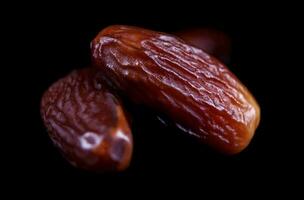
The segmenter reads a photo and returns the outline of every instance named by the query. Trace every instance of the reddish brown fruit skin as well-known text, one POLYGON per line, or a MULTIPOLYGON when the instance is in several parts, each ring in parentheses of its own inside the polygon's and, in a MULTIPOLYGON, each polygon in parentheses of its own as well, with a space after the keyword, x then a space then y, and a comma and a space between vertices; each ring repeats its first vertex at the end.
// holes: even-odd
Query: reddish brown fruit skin
POLYGON ((133 145, 131 132, 119 100, 103 85, 99 82, 98 77, 100 74, 93 69, 85 69, 74 71, 65 77, 55 83, 44 93, 41 103, 41 114, 50 136, 52 140, 71 164, 78 167, 95 171, 111 171, 122 170, 128 167, 131 157, 133 145))
POLYGON ((201 49, 207 53, 217 58, 221 61, 227 64, 229 62, 231 54, 231 41, 229 37, 229 36, 222 32, 214 29, 204 28, 194 28, 196 29, 191 29, 185 30, 175 33, 175 34, 186 42, 196 47, 201 49))
POLYGON ((111 80, 113 85, 135 102, 147 105, 169 116, 178 126, 219 151, 228 154, 238 153, 248 145, 258 125, 260 117, 259 106, 251 94, 229 70, 217 60, 200 50, 185 43, 181 40, 173 36, 140 28, 124 26, 110 26, 99 33, 91 43, 93 63, 111 80))

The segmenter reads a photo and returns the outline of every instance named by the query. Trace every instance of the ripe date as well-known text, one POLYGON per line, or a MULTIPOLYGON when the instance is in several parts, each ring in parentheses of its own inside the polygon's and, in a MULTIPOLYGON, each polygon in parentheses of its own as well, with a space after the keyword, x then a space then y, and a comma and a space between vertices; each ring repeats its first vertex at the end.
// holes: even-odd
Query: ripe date
POLYGON ((76 70, 72 72, 52 85, 43 95, 41 103, 41 114, 50 136, 52 140, 69 162, 75 166, 86 169, 96 171, 119 171, 128 167, 131 157, 133 145, 131 132, 120 101, 102 84, 99 79, 100 75, 94 68, 87 68, 86 69, 76 70))
POLYGON ((219 151, 228 154, 234 154, 243 150, 249 143, 259 123, 260 117, 260 109, 255 99, 246 88, 227 67, 201 50, 189 45, 175 36, 134 27, 126 26, 111 26, 101 31, 91 43, 93 65, 100 69, 111 83, 113 87, 137 103, 146 105, 170 117, 178 127, 219 151))

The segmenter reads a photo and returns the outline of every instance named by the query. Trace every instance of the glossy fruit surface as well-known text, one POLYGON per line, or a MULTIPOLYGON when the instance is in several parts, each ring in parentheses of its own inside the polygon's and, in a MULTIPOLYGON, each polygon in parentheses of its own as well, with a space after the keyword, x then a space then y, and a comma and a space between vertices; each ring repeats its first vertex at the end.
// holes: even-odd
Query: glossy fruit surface
POLYGON ((221 63, 201 50, 189 45, 175 36, 139 28, 127 26, 110 26, 100 32, 91 43, 93 64, 105 75, 115 89, 126 95, 135 102, 146 105, 160 112, 165 114, 175 122, 177 126, 219 151, 228 154, 238 153, 248 145, 258 125, 260 117, 260 109, 254 98, 243 84, 221 63))

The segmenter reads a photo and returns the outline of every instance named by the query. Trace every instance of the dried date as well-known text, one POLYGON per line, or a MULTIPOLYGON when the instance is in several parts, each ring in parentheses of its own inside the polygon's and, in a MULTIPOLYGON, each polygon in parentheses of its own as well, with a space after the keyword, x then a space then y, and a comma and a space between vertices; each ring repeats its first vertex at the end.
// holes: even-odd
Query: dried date
POLYGON ((93 64, 100 69, 111 83, 113 87, 137 103, 144 104, 168 116, 175 122, 177 126, 219 151, 228 154, 238 153, 248 145, 259 123, 260 117, 260 109, 255 99, 247 89, 226 66, 203 51, 188 44, 174 36, 139 28, 127 26, 110 26, 100 32, 91 44, 93 64))
POLYGON ((131 157, 133 145, 131 132, 120 101, 99 80, 99 74, 93 67, 80 70, 76 70, 52 85, 44 94, 41 103, 41 114, 50 136, 52 140, 69 162, 75 166, 86 169, 96 171, 119 171, 128 167, 131 157))

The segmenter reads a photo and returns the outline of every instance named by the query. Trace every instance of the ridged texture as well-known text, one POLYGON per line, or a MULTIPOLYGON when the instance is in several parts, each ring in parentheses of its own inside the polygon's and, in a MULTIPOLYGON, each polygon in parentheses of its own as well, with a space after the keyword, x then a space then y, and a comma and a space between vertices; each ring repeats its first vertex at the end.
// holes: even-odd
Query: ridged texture
POLYGON ((128 26, 110 26, 99 33, 91 43, 93 64, 100 69, 111 82, 113 86, 136 102, 147 105, 167 115, 174 121, 178 127, 199 138, 205 143, 224 153, 231 154, 238 153, 246 147, 251 139, 259 122, 260 114, 259 107, 251 94, 229 70, 217 60, 200 50, 185 43, 176 37, 166 34, 128 26))
POLYGON ((53 141, 63 154, 72 164, 81 168, 98 171, 117 170, 125 169, 129 164, 133 146, 131 133, 126 119, 119 101, 106 87, 99 82, 98 77, 99 74, 93 69, 85 69, 74 71, 65 77, 56 82, 47 90, 43 96, 41 104, 41 114, 50 136, 53 141))

